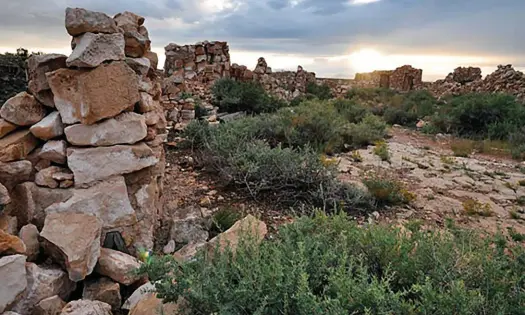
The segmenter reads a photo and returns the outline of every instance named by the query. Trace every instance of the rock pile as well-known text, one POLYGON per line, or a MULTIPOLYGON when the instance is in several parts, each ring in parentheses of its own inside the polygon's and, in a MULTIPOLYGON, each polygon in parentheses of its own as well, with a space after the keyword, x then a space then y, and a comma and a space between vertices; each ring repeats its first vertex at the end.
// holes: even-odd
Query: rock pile
POLYGON ((485 79, 481 79, 481 69, 472 67, 464 68, 457 68, 443 80, 439 80, 430 84, 427 88, 435 95, 439 97, 447 95, 458 95, 475 92, 496 93, 504 93, 514 95, 521 101, 525 101, 525 75, 521 72, 516 70, 510 65, 499 65, 495 72, 488 75, 485 79))
POLYGON ((67 31, 72 37, 73 50, 70 56, 52 54, 31 56, 27 64, 28 89, 7 100, 0 109, 0 280, 0 312, 11 311, 21 315, 42 314, 110 314, 121 306, 121 288, 140 284, 140 278, 131 274, 140 263, 133 255, 140 249, 153 249, 154 230, 158 227, 162 208, 162 182, 165 164, 163 146, 166 136, 166 123, 163 110, 160 105, 161 87, 156 78, 156 55, 150 51, 150 42, 143 18, 130 12, 121 13, 112 18, 102 13, 76 8, 67 8, 65 22, 67 31), (83 286, 83 300, 69 302, 73 291, 83 286))

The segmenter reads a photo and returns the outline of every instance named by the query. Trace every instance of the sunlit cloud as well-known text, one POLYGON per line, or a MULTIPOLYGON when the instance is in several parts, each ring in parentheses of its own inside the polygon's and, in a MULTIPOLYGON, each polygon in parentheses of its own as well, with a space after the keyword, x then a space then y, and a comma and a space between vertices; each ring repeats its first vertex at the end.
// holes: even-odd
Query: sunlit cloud
POLYGON ((350 0, 350 5, 364 5, 381 1, 382 0, 350 0))

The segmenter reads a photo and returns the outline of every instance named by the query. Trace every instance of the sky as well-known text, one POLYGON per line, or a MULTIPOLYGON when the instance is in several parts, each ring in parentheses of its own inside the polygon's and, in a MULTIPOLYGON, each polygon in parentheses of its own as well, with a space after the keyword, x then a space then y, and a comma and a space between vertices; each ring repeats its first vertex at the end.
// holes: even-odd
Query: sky
POLYGON ((0 0, 0 51, 15 51, 19 46, 33 51, 70 53, 70 39, 64 27, 65 7, 80 7, 113 15, 126 10, 145 16, 154 52, 158 52, 161 68, 164 61, 164 47, 169 43, 184 45, 206 40, 220 40, 229 42, 232 62, 253 68, 261 55, 274 70, 295 70, 301 64, 306 70, 315 72, 318 77, 351 78, 358 72, 393 69, 408 63, 423 70, 424 80, 430 81, 443 78, 457 66, 477 66, 482 68, 484 76, 493 71, 498 64, 512 64, 519 70, 525 70, 525 40, 522 21, 525 10, 525 0, 0 0))

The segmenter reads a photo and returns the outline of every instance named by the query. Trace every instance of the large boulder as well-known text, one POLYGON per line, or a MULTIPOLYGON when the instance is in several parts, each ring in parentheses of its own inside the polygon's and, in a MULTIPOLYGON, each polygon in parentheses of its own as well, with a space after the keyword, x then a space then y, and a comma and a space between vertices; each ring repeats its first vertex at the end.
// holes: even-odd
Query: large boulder
POLYGON ((9 191, 13 189, 16 185, 30 180, 32 170, 32 166, 31 162, 23 160, 25 161, 17 161, 8 163, 4 163, 0 162, 0 183, 4 185, 9 191))
POLYGON ((123 35, 119 33, 111 34, 102 34, 86 33, 77 38, 75 49, 66 61, 68 67, 78 67, 93 68, 98 66, 105 61, 116 61, 125 59, 124 51, 125 43, 123 35))
POLYGON ((19 238, 22 240, 26 247, 25 255, 26 255, 28 261, 35 261, 38 257, 40 250, 39 236, 39 232, 36 226, 32 224, 29 224, 22 227, 19 233, 19 238))
POLYGON ((110 249, 102 248, 98 262, 95 271, 99 274, 106 276, 123 285, 130 285, 141 279, 140 275, 135 274, 134 271, 141 266, 141 263, 134 257, 124 253, 110 249))
POLYGON ((26 271, 25 265, 26 261, 26 257, 22 255, 14 255, 0 258, 0 277, 1 281, 0 290, 0 313, 5 311, 9 307, 13 305, 20 297, 21 294, 23 293, 27 286, 26 271))
POLYGON ((128 193, 125 181, 122 176, 116 176, 105 181, 100 182, 90 188, 84 189, 73 189, 71 198, 63 202, 55 203, 51 205, 45 210, 48 215, 52 213, 61 213, 65 214, 76 213, 80 213, 94 215, 100 219, 104 229, 129 226, 137 222, 135 212, 131 205, 128 197, 128 193))
POLYGON ((140 315, 163 314, 185 314, 182 309, 184 309, 182 300, 178 303, 168 303, 164 304, 154 293, 149 295, 145 296, 145 298, 139 301, 130 311, 129 315, 140 315))
POLYGON ((111 310, 111 306, 106 303, 98 301, 84 300, 78 300, 70 302, 65 306, 60 315, 112 315, 111 310))
POLYGON ((158 158, 155 157, 153 151, 144 143, 133 145, 119 145, 108 147, 86 148, 68 148, 68 166, 73 171, 75 178, 75 185, 78 187, 96 181, 105 179, 115 175, 131 173, 140 170, 158 163, 158 158))
POLYGON ((102 223, 96 216, 79 213, 52 213, 47 215, 41 235, 44 251, 53 258, 54 261, 60 264, 68 271, 70 279, 75 282, 83 280, 87 275, 91 274, 97 262, 100 252, 100 242, 102 223))
POLYGON ((139 27, 143 25, 145 20, 144 17, 138 15, 134 13, 127 11, 125 11, 114 16, 114 20, 119 28, 123 31, 129 31, 138 30, 139 27))
POLYGON ((63 123, 72 124, 79 122, 86 124, 92 124, 100 120, 113 117, 125 110, 133 108, 140 98, 138 90, 138 79, 134 71, 124 62, 120 61, 102 65, 92 70, 83 70, 61 69, 47 74, 49 84, 54 94, 55 104, 61 115, 63 123))
POLYGON ((65 23, 67 31, 71 36, 77 36, 88 32, 95 33, 117 33, 118 29, 114 20, 110 17, 103 13, 91 11, 80 8, 67 8, 66 11, 65 23))
POLYGON ((207 243, 209 255, 213 255, 215 250, 224 251, 227 247, 234 253, 243 236, 253 238, 256 242, 261 242, 267 234, 267 227, 265 223, 250 215, 249 215, 243 219, 236 222, 231 228, 217 236, 207 243))
POLYGON ((49 140, 55 138, 64 134, 64 127, 60 115, 58 111, 54 111, 48 115, 42 120, 36 124, 31 127, 30 128, 31 133, 36 137, 43 140, 49 140))
POLYGON ((46 73, 54 71, 66 67, 66 62, 67 56, 59 54, 45 54, 43 55, 33 55, 27 59, 27 69, 28 89, 31 94, 42 104, 50 107, 54 107, 53 95, 47 82, 46 73))
POLYGON ((59 315, 66 304, 58 295, 57 295, 44 299, 37 304, 34 309, 32 315, 59 315))
POLYGON ((35 307, 39 302, 45 299, 56 295, 65 300, 69 298, 70 294, 76 289, 76 283, 72 281, 68 278, 68 274, 60 269, 51 267, 40 267, 33 263, 26 263, 27 287, 20 301, 13 306, 12 310, 22 314, 32 314, 35 307))
POLYGON ((17 125, 13 124, 9 122, 4 119, 0 118, 0 139, 2 138, 11 132, 17 129, 17 125))
POLYGON ((91 280, 85 282, 82 297, 83 299, 88 300, 100 301, 111 305, 112 309, 115 310, 120 309, 121 303, 120 285, 113 281, 108 278, 102 277, 102 278, 91 280))
POLYGON ((0 111, 0 116, 7 121, 19 126, 29 126, 38 122, 44 118, 46 114, 45 108, 31 95, 26 92, 20 92, 5 102, 0 111))
POLYGON ((8 162, 25 159, 30 152, 33 151, 38 144, 38 139, 35 138, 28 129, 23 129, 10 134, 0 140, 0 162, 8 162))
POLYGON ((145 138, 147 134, 147 127, 144 116, 131 112, 125 112, 120 115, 102 122, 91 125, 76 124, 66 128, 65 132, 67 139, 71 144, 81 146, 108 146, 118 144, 133 144, 145 138))

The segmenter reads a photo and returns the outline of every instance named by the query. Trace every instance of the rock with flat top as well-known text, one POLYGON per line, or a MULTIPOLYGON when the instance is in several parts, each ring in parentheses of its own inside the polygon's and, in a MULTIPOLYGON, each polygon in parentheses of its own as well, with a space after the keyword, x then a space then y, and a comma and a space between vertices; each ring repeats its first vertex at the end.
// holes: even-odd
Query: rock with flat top
POLYGON ((8 162, 25 159, 29 153, 34 150, 38 143, 38 139, 35 138, 27 128, 22 130, 16 131, 6 136, 0 140, 0 162, 8 162))
POLYGON ((86 276, 90 275, 94 269, 100 254, 100 241, 102 225, 102 221, 95 216, 81 213, 51 213, 46 216, 44 227, 41 232, 41 238, 43 242, 44 251, 56 262, 60 264, 68 271, 70 279, 75 282, 84 280, 86 276))
POLYGON ((54 111, 48 115, 43 119, 39 122, 31 127, 30 128, 31 133, 36 137, 43 140, 49 140, 57 137, 63 135, 64 131, 64 127, 59 113, 58 111, 54 111))
POLYGON ((129 31, 138 30, 139 26, 143 25, 145 20, 144 17, 138 15, 134 13, 127 11, 114 15, 114 19, 117 25, 121 30, 125 31, 129 31))
POLYGON ((40 152, 39 156, 41 159, 45 159, 58 164, 65 164, 67 159, 66 155, 67 143, 63 140, 53 140, 49 141, 45 144, 40 152))
MULTIPOLYGON (((60 314, 61 315, 112 315, 111 310, 111 306, 108 304, 100 301, 82 300, 77 300, 68 303, 64 308, 60 314)), ((153 313, 150 314, 153 315, 153 313)))
POLYGON ((121 303, 120 285, 113 281, 108 278, 102 278, 86 281, 83 291, 82 298, 86 300, 100 301, 111 305, 112 309, 115 310, 120 309, 121 303))
POLYGON ((21 92, 6 101, 0 110, 0 116, 7 121, 18 126, 29 126, 38 122, 44 118, 46 114, 46 111, 43 105, 38 102, 34 97, 26 92, 21 92))
POLYGON ((13 311, 23 314, 32 314, 35 307, 39 302, 45 299, 56 295, 63 299, 68 299, 70 295, 76 288, 76 283, 70 280, 67 273, 56 267, 42 267, 32 263, 26 263, 26 269, 27 287, 21 299, 12 308, 13 311))
POLYGON ((28 90, 39 102, 48 107, 55 107, 52 93, 46 78, 46 73, 54 71, 66 67, 66 62, 67 56, 59 54, 45 54, 41 55, 33 55, 27 59, 27 68, 28 90))
POLYGON ((145 138, 147 134, 147 128, 144 116, 131 112, 125 112, 113 118, 91 125, 78 124, 70 126, 65 129, 65 133, 69 143, 79 146, 107 146, 119 144, 134 144, 145 138))
POLYGON ((121 252, 106 248, 102 248, 96 269, 96 273, 106 276, 123 285, 130 285, 141 279, 140 275, 135 274, 134 271, 141 266, 141 263, 134 257, 121 252))
POLYGON ((61 69, 47 74, 48 82, 53 92, 56 107, 60 113, 63 123, 72 124, 79 122, 89 125, 106 118, 111 118, 126 110, 132 110, 134 106, 140 99, 138 83, 138 78, 133 70, 123 61, 119 61, 108 64, 103 64, 91 70, 85 70, 61 69))
POLYGON ((84 148, 68 148, 67 154, 68 158, 68 165, 74 174, 75 178, 75 185, 78 187, 96 181, 105 179, 115 175, 131 173, 140 170, 158 163, 158 158, 154 156, 153 150, 143 143, 133 145, 119 145, 108 147, 84 148))
POLYGON ((119 33, 109 34, 103 34, 85 33, 77 38, 75 47, 72 53, 66 61, 68 67, 76 67, 93 68, 98 66, 105 61, 116 61, 125 59, 124 51, 125 43, 123 35, 119 33))
POLYGON ((77 36, 88 32, 95 33, 117 33, 118 29, 114 20, 110 17, 103 13, 91 11, 80 8, 67 8, 65 22, 67 32, 72 36, 77 36))
POLYGON ((14 255, 0 258, 0 277, 1 281, 0 290, 0 313, 5 311, 9 307, 10 307, 20 298, 27 286, 26 271, 25 265, 26 263, 26 257, 22 255, 14 255))

